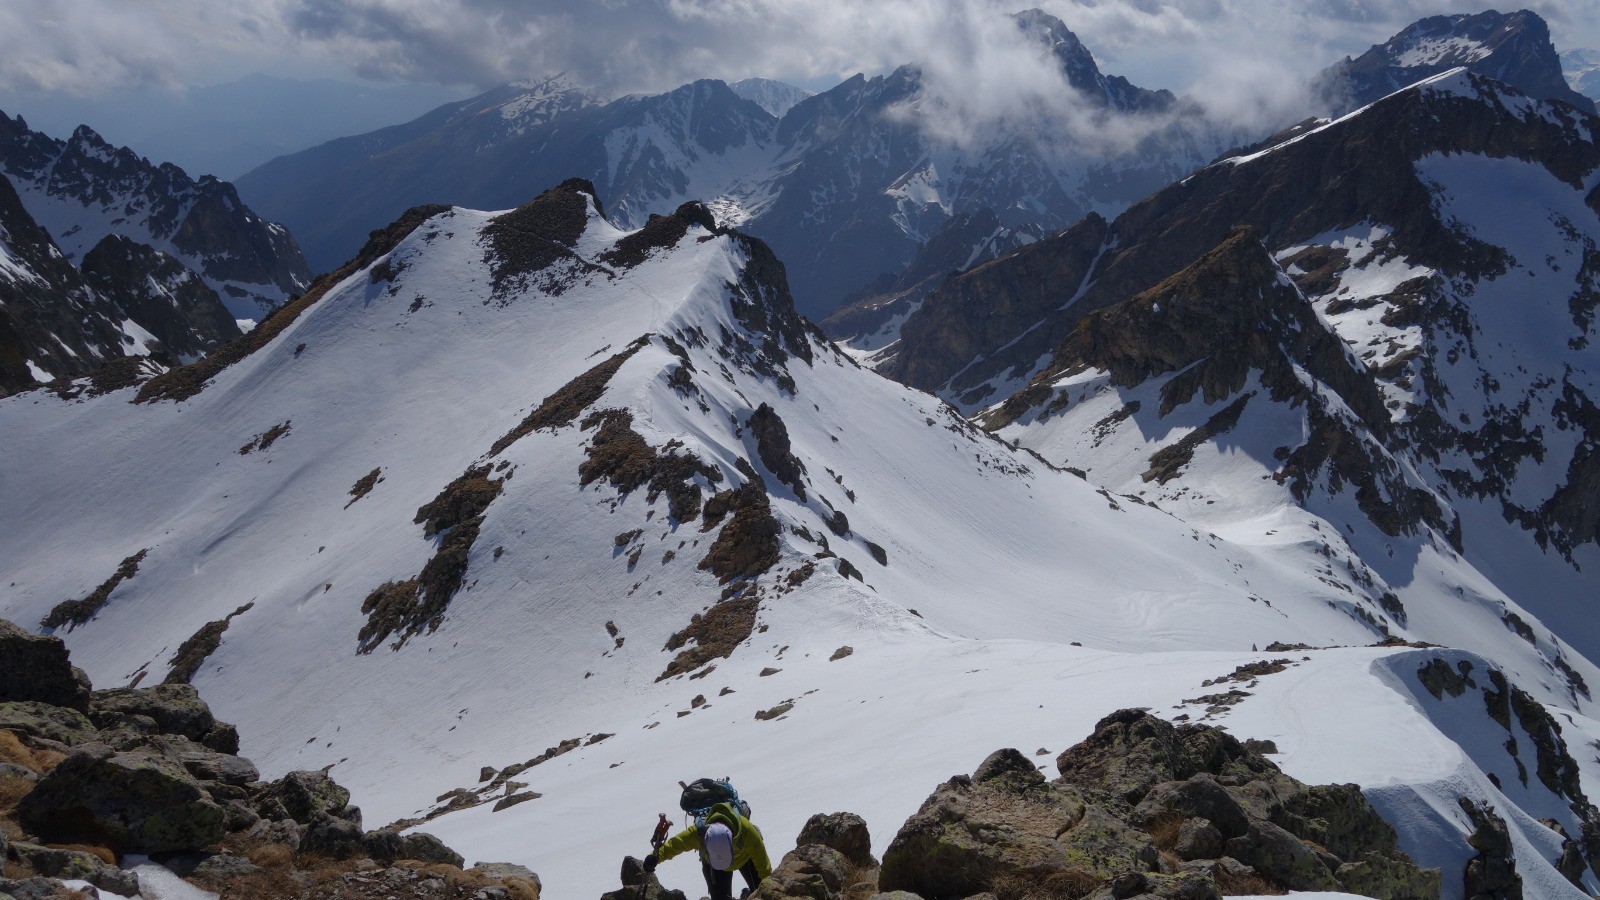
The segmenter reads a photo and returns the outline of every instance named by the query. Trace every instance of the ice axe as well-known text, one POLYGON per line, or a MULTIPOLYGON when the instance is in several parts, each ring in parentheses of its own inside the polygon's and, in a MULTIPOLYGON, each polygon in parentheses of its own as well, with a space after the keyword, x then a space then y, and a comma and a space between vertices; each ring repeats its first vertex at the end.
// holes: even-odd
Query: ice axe
POLYGON ((658 822, 656 823, 653 834, 650 841, 653 850, 659 852, 666 839, 671 826, 669 819, 665 813, 660 813, 658 822))

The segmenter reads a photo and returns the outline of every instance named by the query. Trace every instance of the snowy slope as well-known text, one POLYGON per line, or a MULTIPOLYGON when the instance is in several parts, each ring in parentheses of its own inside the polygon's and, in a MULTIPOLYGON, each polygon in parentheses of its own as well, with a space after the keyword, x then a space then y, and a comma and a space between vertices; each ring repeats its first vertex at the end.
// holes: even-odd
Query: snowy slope
MULTIPOLYGON (((1600 174, 1592 118, 1577 118, 1459 71, 1419 85, 1410 101, 1427 105, 1448 134, 1451 103, 1479 103, 1502 112, 1530 134, 1545 128, 1571 142, 1563 164, 1529 150, 1486 148, 1483 152, 1419 152, 1407 166, 1441 231, 1423 239, 1416 220, 1398 226, 1404 207, 1304 238, 1276 235, 1270 249, 1282 269, 1251 277, 1301 285, 1297 330, 1330 333, 1347 347, 1348 366, 1298 376, 1327 402, 1324 412, 1284 400, 1284 386, 1241 383, 1191 396, 1193 373, 1152 371, 1135 378, 1107 372, 1099 359, 1070 355, 1052 362, 1025 404, 1030 410, 1000 431, 1060 464, 1080 467, 1111 490, 1134 492, 1235 539, 1276 543, 1283 516, 1263 517, 1261 511, 1283 506, 1333 528, 1333 550, 1379 572, 1377 581, 1421 587, 1430 556, 1462 553, 1494 587, 1468 590, 1491 607, 1509 597, 1531 610, 1581 653, 1593 657, 1600 645, 1589 607, 1594 592, 1586 571, 1599 562, 1586 486, 1596 423, 1590 414, 1600 362, 1590 339, 1600 221, 1589 197, 1600 174), (1185 441, 1194 451, 1176 471, 1158 471, 1157 460, 1185 441), (1318 453, 1335 432, 1350 439, 1338 453, 1318 453), (1360 466, 1353 463, 1351 444, 1364 448, 1360 466)), ((1340 130, 1358 133, 1374 110, 1260 154, 1225 161, 1223 177, 1248 179, 1250 167, 1282 166, 1303 140, 1341 141, 1340 130)), ((1122 307, 1160 306, 1159 287, 1122 307)), ((1149 318, 1161 328, 1173 320, 1156 310, 1149 318)))
POLYGON ((1592 49, 1580 48, 1566 51, 1560 54, 1563 73, 1573 89, 1593 99, 1600 93, 1600 52, 1592 49))
MULTIPOLYGON (((438 213, 342 279, 265 344, 180 401, 135 402, 132 389, 71 403, 37 392, 1 400, 0 569, 9 584, 0 616, 37 623, 61 600, 85 596, 127 557, 149 550, 95 618, 61 634, 99 686, 161 676, 182 639, 249 601, 195 681, 220 717, 238 723, 247 754, 268 774, 331 765, 373 823, 415 815, 447 792, 575 738, 581 745, 512 777, 544 796, 495 812, 483 805, 427 823, 469 858, 523 861, 539 872, 551 896, 590 896, 614 885, 616 859, 641 852, 654 812, 669 808, 679 778, 733 774, 778 852, 811 812, 848 808, 868 817, 879 851, 934 785, 1002 745, 1064 749, 1116 707, 1145 706, 1206 717, 1205 682, 1262 656, 1251 644, 1368 645, 1379 633, 1356 613, 1354 574, 1307 567, 1314 534, 1285 535, 1281 546, 1231 540, 1052 468, 975 430, 941 402, 857 367, 794 317, 777 263, 758 242, 717 230, 693 207, 625 236, 570 184, 505 217, 462 209, 438 213), (727 582, 701 567, 745 513, 704 525, 678 502, 760 481, 778 527, 776 552, 755 578, 727 582), (363 602, 377 587, 419 577, 471 528, 464 581, 435 622, 362 643, 363 602), (651 450, 612 455, 618 420, 661 457, 699 461, 667 472, 659 499, 579 473, 651 457, 651 450), (731 637, 731 653, 661 680, 684 644, 668 640, 710 609, 687 649, 731 637), (477 465, 487 504, 442 491, 477 465), (433 541, 423 535, 427 515, 466 517, 433 541), (776 417, 794 456, 772 452, 776 417), (532 410, 544 428, 516 430, 532 410), (603 394, 584 393, 610 367, 603 394), (788 714, 754 718, 788 701, 788 714)), ((1208 714, 1246 735, 1277 739, 1289 772, 1392 790, 1395 810, 1416 810, 1459 770, 1473 776, 1471 796, 1544 810, 1538 790, 1504 797, 1476 773, 1501 762, 1454 752, 1450 721, 1476 727, 1468 710, 1435 714, 1375 667, 1406 648, 1311 651, 1235 707, 1208 714), (1396 746, 1418 761, 1393 767, 1396 746)), ((1410 636, 1461 645, 1576 722, 1593 708, 1549 675, 1544 655, 1503 628, 1491 602, 1465 604, 1433 588, 1475 576, 1455 558, 1413 597, 1410 636)), ((1456 860, 1465 823, 1444 819, 1441 841, 1417 848, 1424 862, 1456 860)), ((1530 897, 1571 895, 1548 878, 1530 883, 1530 897)), ((697 874, 676 862, 663 875, 689 885, 697 874)), ((1575 654, 1569 663, 1593 682, 1600 672, 1575 654)), ((1529 854, 1524 872, 1549 868, 1529 854)))
POLYGON ((754 77, 730 83, 729 88, 739 97, 755 102, 774 117, 780 118, 797 103, 813 94, 813 92, 787 83, 767 78, 754 77))

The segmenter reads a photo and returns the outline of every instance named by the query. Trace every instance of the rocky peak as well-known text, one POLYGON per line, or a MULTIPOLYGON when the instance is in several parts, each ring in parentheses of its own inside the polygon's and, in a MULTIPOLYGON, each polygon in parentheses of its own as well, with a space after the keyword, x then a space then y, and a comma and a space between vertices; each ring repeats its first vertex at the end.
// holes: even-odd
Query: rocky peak
POLYGON ((1323 73, 1317 84, 1339 112, 1362 106, 1413 83, 1459 66, 1512 85, 1535 99, 1558 99, 1591 113, 1595 111, 1594 101, 1572 89, 1563 75, 1561 61, 1552 44, 1548 24, 1530 9, 1504 14, 1491 10, 1482 13, 1433 16, 1417 21, 1384 43, 1374 46, 1358 58, 1348 58, 1323 73))
POLYGON ((113 146, 87 125, 80 125, 67 140, 57 140, 28 129, 25 122, 0 115, 0 170, 10 177, 30 214, 51 233, 63 253, 75 263, 109 234, 120 234, 173 256, 200 275, 229 308, 234 318, 258 319, 280 302, 305 290, 311 274, 296 244, 283 227, 262 220, 241 202, 232 185, 208 175, 195 180, 173 163, 154 164, 129 148, 113 146))
POLYGON ((1140 709, 1116 711, 1100 721, 1091 735, 1058 757, 1059 778, 1049 781, 1017 749, 996 750, 969 776, 956 776, 938 788, 900 829, 884 854, 877 888, 935 898, 981 895, 1022 896, 1025 889, 1047 889, 1049 896, 1215 899, 1218 895, 1286 890, 1342 890, 1388 900, 1437 897, 1442 881, 1440 869, 1419 869, 1399 847, 1396 830, 1379 816, 1355 785, 1308 786, 1283 773, 1275 764, 1221 729, 1200 725, 1175 726, 1140 709))
POLYGON ((172 256, 123 236, 110 234, 84 256, 80 270, 86 282, 101 296, 123 310, 131 320, 159 340, 163 349, 181 362, 192 361, 241 334, 236 322, 216 293, 197 275, 172 256))
POLYGON ((1326 328, 1265 247, 1254 229, 1243 225, 1190 266, 1124 302, 1085 317, 1063 343, 1056 356, 1057 363, 1035 381, 1047 384, 1062 370, 1091 367, 1109 370, 1113 383, 1132 387, 1160 374, 1184 370, 1184 377, 1169 381, 1163 391, 1163 411, 1189 401, 1198 392, 1208 404, 1242 391, 1251 372, 1260 372, 1264 383, 1280 396, 1304 398, 1306 391, 1295 370, 1301 369, 1337 389, 1345 403, 1376 423, 1385 421, 1383 399, 1340 340, 1326 328))
POLYGON ((76 378, 124 355, 133 339, 125 334, 121 321, 126 317, 91 289, 44 229, 29 215, 8 178, 0 175, 0 259, 6 264, 0 265, 0 397, 57 378, 76 378))
POLYGON ((1069 84, 1096 105, 1107 106, 1122 111, 1158 111, 1170 107, 1177 99, 1167 90, 1151 91, 1136 87, 1123 77, 1103 74, 1089 49, 1061 20, 1035 7, 1012 15, 1022 32, 1047 47, 1059 62, 1069 84))

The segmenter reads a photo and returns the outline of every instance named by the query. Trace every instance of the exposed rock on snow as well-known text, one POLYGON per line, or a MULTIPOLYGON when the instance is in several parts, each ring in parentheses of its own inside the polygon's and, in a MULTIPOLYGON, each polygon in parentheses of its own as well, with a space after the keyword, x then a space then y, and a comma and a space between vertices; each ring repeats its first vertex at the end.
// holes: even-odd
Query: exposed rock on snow
POLYGON ((1002 896, 1031 887, 1075 896, 1108 889, 1111 896, 1204 896, 1258 889, 1343 890, 1381 898, 1434 898, 1440 890, 1440 872, 1416 868, 1397 845, 1397 835, 1353 785, 1306 786, 1220 729, 1197 725, 1175 726, 1139 710, 1123 710, 1103 719, 1089 738, 1059 756, 1060 779, 1049 781, 1018 750, 997 750, 969 777, 960 775, 939 788, 908 821, 885 853, 879 888, 909 890, 928 898, 962 897, 989 890, 1002 896))
POLYGON ((111 576, 88 595, 76 600, 64 601, 53 608, 40 624, 45 628, 57 629, 65 626, 68 631, 89 621, 109 602, 110 595, 120 583, 137 575, 140 563, 148 553, 147 548, 124 559, 111 576))
POLYGON ((90 699, 90 681, 82 670, 70 665, 65 646, 59 638, 31 634, 8 621, 0 620, 0 702, 28 701, 66 708, 82 713, 88 711, 90 699))
POLYGON ((27 671, 0 667, 0 698, 34 697, 0 704, 0 779, 8 791, 25 787, 13 813, 0 811, 0 856, 9 856, 8 874, 24 880, 0 879, 0 892, 21 897, 59 896, 63 880, 80 880, 121 896, 139 896, 141 873, 116 866, 128 854, 163 853, 173 867, 230 900, 274 896, 290 883, 296 892, 322 881, 316 896, 353 898, 373 896, 361 890, 368 873, 401 860, 430 871, 393 867, 383 874, 379 897, 468 896, 482 889, 500 890, 499 900, 535 900, 539 878, 521 867, 488 867, 461 873, 462 859, 432 835, 381 830, 362 832, 360 811, 349 804, 350 794, 323 772, 292 772, 272 783, 261 782, 254 764, 238 756, 234 727, 217 721, 190 685, 98 690, 85 705, 93 722, 74 709, 39 700, 42 696, 77 705, 83 697, 58 695, 49 684, 82 679, 56 637, 28 636, 29 647, 18 644, 15 625, 0 619, 0 640, 9 651, 3 658, 29 661, 27 671), (350 863, 331 867, 313 857, 294 857, 296 851, 350 863), (22 834, 22 840, 6 841, 5 831, 22 834), (31 644, 57 651, 41 655, 31 644))

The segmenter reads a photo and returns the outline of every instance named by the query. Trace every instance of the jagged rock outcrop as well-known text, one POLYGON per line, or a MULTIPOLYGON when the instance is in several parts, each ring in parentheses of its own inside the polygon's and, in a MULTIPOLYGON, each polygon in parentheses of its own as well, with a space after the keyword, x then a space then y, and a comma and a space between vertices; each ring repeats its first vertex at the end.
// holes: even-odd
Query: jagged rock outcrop
POLYGON ((58 378, 76 378, 124 356, 122 316, 92 289, 61 252, 52 238, 27 212, 8 178, 0 173, 0 253, 9 263, 0 267, 0 397, 58 378))
POLYGON ((1385 43, 1374 46, 1357 58, 1347 58, 1322 73, 1312 85, 1335 116, 1372 102, 1406 86, 1458 66, 1511 85, 1537 99, 1556 99, 1594 113, 1595 102, 1572 88, 1564 77, 1561 61, 1552 44, 1548 24, 1536 13, 1526 9, 1506 14, 1491 10, 1480 13, 1430 16, 1408 26, 1385 43))
POLYGON ((28 701, 84 712, 88 712, 90 700, 90 684, 85 672, 71 665, 62 639, 51 636, 31 634, 9 621, 0 620, 0 703, 28 701))
POLYGON ((832 900, 836 898, 863 898, 874 892, 877 881, 877 860, 870 854, 870 836, 865 821, 852 813, 814 814, 800 830, 794 850, 787 853, 752 895, 752 900, 832 900))
POLYGON ((261 219, 242 203, 232 185, 207 174, 196 180, 172 163, 154 164, 125 147, 113 147, 87 126, 79 126, 68 140, 57 140, 29 129, 25 120, 0 114, 0 171, 10 178, 31 214, 54 235, 67 259, 77 263, 108 235, 119 234, 173 256, 204 279, 237 318, 259 319, 275 306, 306 289, 311 274, 295 242, 284 228, 261 219))
POLYGON ((431 834, 361 829, 361 810, 349 804, 349 793, 323 772, 293 772, 266 784, 251 761, 238 756, 237 731, 216 719, 194 689, 185 683, 90 692, 86 677, 72 667, 58 638, 30 635, 0 619, 0 661, 29 663, 24 669, 0 664, 0 691, 13 698, 0 702, 0 737, 10 746, 0 779, 26 788, 11 815, 0 811, 0 857, 12 860, 11 879, 0 879, 0 895, 55 897, 63 879, 84 879, 101 889, 131 896, 139 891, 136 877, 113 863, 125 853, 159 854, 177 871, 232 900, 246 900, 293 883, 297 892, 320 880, 317 896, 349 898, 442 896, 537 900, 538 877, 519 867, 491 866, 463 873, 463 859, 431 834), (72 704, 64 707, 37 698, 42 696, 72 704), (8 829, 21 840, 6 840, 8 829))
POLYGON ((1523 896, 1523 882, 1516 870, 1515 853, 1506 823, 1490 806, 1479 804, 1463 797, 1458 799, 1460 807, 1472 823, 1474 830, 1466 841, 1478 854, 1468 862, 1464 884, 1465 896, 1470 900, 1520 900, 1523 896))
POLYGON ((128 317, 160 342, 160 348, 177 360, 190 361, 241 335, 236 321, 216 293, 204 280, 174 257, 122 235, 111 234, 86 253, 80 264, 80 272, 92 290, 127 313, 128 317))
POLYGON ((620 876, 622 888, 601 894, 601 900, 689 900, 682 891, 664 888, 654 873, 645 871, 641 860, 628 855, 622 862, 620 876))
POLYGON ((1282 773, 1275 765, 1220 729, 1198 725, 1175 726, 1139 710, 1124 710, 1103 718, 1089 738, 1058 756, 1059 779, 1048 781, 1018 750, 997 750, 970 776, 958 776, 940 787, 902 828, 885 852, 879 888, 911 891, 929 900, 964 897, 986 891, 1005 897, 1029 889, 1069 895, 1209 897, 1246 883, 1296 890, 1344 890, 1381 898, 1431 898, 1439 895, 1440 871, 1419 869, 1398 849, 1397 836, 1352 785, 1307 786, 1282 773))
POLYGON ((906 384, 947 393, 967 405, 1000 400, 981 390, 989 380, 1018 369, 1025 374, 1041 355, 1052 352, 1084 316, 1143 292, 1194 262, 1243 224, 1270 238, 1272 248, 1289 247, 1360 221, 1381 222, 1393 231, 1393 245, 1415 261, 1451 274, 1480 275, 1493 270, 1495 261, 1472 236, 1457 233, 1436 214, 1431 192, 1418 176, 1413 162, 1432 153, 1476 153, 1534 159, 1564 181, 1576 184, 1600 161, 1600 150, 1586 140, 1576 109, 1548 119, 1522 115, 1502 99, 1521 96, 1514 88, 1463 74, 1460 90, 1411 90, 1392 96, 1350 120, 1301 137, 1245 164, 1222 160, 1145 198, 1109 224, 1094 217, 944 283, 902 327, 903 343, 878 370, 906 384))

